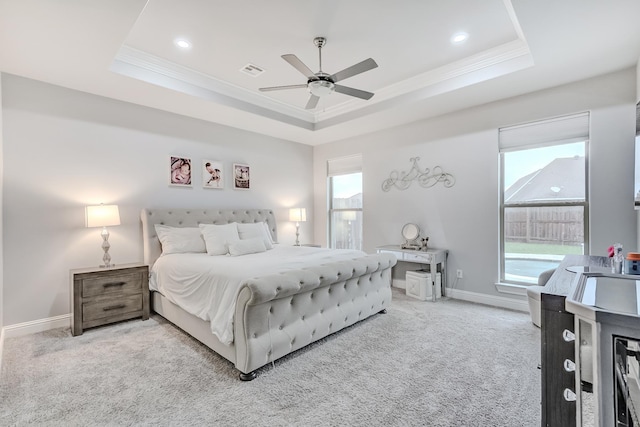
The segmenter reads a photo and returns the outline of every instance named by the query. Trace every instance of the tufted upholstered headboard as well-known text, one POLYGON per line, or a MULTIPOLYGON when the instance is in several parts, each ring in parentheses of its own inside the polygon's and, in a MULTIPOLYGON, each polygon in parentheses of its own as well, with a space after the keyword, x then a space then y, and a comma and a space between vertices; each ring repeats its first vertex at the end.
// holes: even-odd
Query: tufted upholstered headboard
POLYGON ((152 209, 148 208, 142 210, 141 217, 143 232, 144 262, 151 267, 155 261, 161 254, 161 246, 155 231, 154 224, 161 224, 176 227, 196 227, 200 224, 225 224, 235 222, 242 223, 267 222, 274 241, 277 241, 277 231, 275 217, 272 210, 268 209, 229 209, 225 210, 213 209, 152 209))

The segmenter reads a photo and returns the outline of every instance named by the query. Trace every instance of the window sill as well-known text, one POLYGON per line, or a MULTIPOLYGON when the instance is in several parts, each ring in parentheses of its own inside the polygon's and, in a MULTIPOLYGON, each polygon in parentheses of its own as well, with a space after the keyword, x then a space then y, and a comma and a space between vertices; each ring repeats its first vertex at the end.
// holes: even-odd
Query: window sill
POLYGON ((513 284, 505 283, 495 283, 496 290, 501 293, 516 295, 527 296, 527 290, 528 286, 522 285, 513 284))

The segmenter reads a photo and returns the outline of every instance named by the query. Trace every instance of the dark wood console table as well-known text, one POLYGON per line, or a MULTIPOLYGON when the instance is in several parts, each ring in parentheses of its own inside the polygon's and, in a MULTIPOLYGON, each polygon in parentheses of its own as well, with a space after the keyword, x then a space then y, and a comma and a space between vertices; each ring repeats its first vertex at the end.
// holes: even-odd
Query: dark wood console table
POLYGON ((609 265, 609 259, 605 257, 580 255, 567 255, 546 284, 540 296, 541 312, 541 381, 542 427, 576 427, 576 402, 566 400, 564 396, 564 389, 575 390, 575 373, 565 371, 563 363, 567 359, 575 362, 575 342, 570 337, 575 337, 574 324, 574 315, 565 309, 565 300, 571 289, 576 274, 566 270, 567 267, 577 266, 604 267, 609 265))

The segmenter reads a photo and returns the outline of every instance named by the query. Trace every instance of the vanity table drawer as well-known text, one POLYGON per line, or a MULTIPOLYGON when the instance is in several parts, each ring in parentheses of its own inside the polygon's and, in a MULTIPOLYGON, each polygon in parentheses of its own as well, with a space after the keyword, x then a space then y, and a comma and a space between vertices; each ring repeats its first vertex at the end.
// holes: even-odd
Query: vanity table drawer
POLYGON ((431 263, 433 258, 432 254, 426 253, 414 253, 416 254, 408 253, 403 253, 403 257, 402 260, 411 262, 426 263, 431 263))

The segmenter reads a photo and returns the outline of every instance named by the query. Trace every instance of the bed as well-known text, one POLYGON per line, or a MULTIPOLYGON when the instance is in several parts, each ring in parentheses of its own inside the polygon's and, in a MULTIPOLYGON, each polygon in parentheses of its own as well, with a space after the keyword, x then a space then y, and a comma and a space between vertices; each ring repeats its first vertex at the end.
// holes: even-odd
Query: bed
POLYGON ((218 210, 214 209, 145 209, 141 212, 144 246, 144 260, 151 268, 150 282, 152 310, 168 320, 234 364, 242 381, 255 379, 257 369, 309 344, 376 314, 385 312, 391 301, 391 269, 396 263, 396 257, 388 254, 367 255, 361 252, 350 252, 274 244, 272 250, 238 256, 210 256, 206 253, 164 255, 155 224, 169 228, 184 228, 186 232, 202 226, 202 230, 235 223, 240 227, 250 227, 249 224, 262 224, 272 242, 277 241, 276 221, 273 212, 267 209, 218 210), (228 286, 232 291, 214 308, 203 306, 193 307, 181 300, 185 294, 207 295, 199 299, 205 300, 224 280, 197 273, 198 278, 208 282, 196 289, 191 271, 182 282, 172 269, 194 268, 214 262, 208 269, 218 276, 220 262, 244 263, 247 277, 236 276, 238 287, 228 286), (272 267, 282 254, 283 260, 291 254, 282 267, 272 267), (224 322, 220 327, 218 315, 226 311, 224 322), (173 276, 173 282, 163 282, 165 276, 173 276), (168 264, 170 274, 162 273, 168 264))

